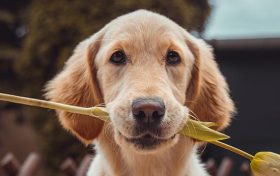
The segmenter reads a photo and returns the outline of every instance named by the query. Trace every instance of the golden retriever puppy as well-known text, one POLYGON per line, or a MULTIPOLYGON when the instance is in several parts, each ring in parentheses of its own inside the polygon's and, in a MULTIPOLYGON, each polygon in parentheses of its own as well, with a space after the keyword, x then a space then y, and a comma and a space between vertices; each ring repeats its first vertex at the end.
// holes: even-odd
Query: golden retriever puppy
POLYGON ((191 36, 188 32, 169 19, 158 14, 144 10, 138 10, 113 20, 98 32, 80 43, 66 64, 64 70, 47 84, 47 98, 53 101, 79 106, 90 107, 104 102, 110 115, 111 122, 106 124, 95 118, 59 111, 58 114, 61 124, 86 144, 94 142, 97 153, 88 172, 88 176, 159 176, 204 176, 208 175, 199 160, 196 152, 198 144, 190 138, 177 134, 182 128, 191 114, 195 114, 201 121, 212 121, 218 124, 218 130, 222 129, 228 125, 234 109, 233 103, 229 96, 227 83, 219 70, 213 57, 211 48, 204 42, 191 36))

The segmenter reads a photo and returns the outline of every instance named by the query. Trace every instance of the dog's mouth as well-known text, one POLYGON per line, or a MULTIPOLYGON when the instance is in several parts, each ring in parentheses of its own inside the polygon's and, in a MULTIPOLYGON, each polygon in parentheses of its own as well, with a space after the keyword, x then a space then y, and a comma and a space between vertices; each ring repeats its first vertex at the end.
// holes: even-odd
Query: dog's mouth
POLYGON ((151 134, 146 134, 140 137, 133 138, 129 138, 125 136, 120 133, 120 134, 125 140, 127 142, 134 145, 137 149, 144 150, 150 150, 155 149, 159 146, 166 143, 170 143, 170 141, 174 140, 176 136, 176 134, 175 134, 171 137, 166 139, 164 138, 160 138, 151 134))

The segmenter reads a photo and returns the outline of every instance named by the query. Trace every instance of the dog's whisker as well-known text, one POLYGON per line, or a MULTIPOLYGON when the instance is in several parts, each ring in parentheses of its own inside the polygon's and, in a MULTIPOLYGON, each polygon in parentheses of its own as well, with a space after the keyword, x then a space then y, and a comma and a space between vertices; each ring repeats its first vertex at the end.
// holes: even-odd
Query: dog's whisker
POLYGON ((190 114, 188 115, 198 121, 200 121, 198 117, 197 119, 197 117, 190 114))
POLYGON ((200 152, 200 154, 204 153, 205 149, 206 151, 207 145, 209 143, 205 143, 203 146, 203 147, 200 152))
POLYGON ((188 110, 195 116, 197 120, 201 120, 200 119, 191 109, 188 110))
POLYGON ((105 103, 101 103, 94 106, 98 107, 106 107, 106 104, 105 103))

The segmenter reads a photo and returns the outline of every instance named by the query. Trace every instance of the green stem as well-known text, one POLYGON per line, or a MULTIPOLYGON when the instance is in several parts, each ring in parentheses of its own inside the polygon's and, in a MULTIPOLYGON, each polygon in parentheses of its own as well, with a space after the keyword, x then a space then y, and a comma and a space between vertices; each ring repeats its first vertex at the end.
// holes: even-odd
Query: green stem
POLYGON ((0 100, 16 103, 21 104, 28 105, 32 106, 45 108, 57 110, 61 110, 69 112, 75 113, 92 116, 92 108, 79 107, 75 106, 68 105, 60 103, 53 102, 42 100, 17 96, 6 94, 0 93, 0 100))
POLYGON ((211 141, 213 142, 209 142, 220 147, 228 150, 233 152, 246 158, 250 160, 250 161, 252 160, 254 156, 253 156, 250 154, 244 151, 237 148, 224 143, 219 141, 211 141))
POLYGON ((59 103, 44 100, 40 100, 31 98, 22 97, 8 94, 0 93, 0 100, 16 103, 21 104, 51 109, 58 110, 85 115, 94 117, 106 122, 109 122, 108 113, 107 113, 105 108, 99 107, 81 107, 59 103))

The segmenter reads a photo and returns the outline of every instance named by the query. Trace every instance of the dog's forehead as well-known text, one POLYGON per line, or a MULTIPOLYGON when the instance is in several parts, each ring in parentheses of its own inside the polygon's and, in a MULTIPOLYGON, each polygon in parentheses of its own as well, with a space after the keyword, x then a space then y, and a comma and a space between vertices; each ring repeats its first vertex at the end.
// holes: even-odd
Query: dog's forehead
POLYGON ((168 18, 158 14, 144 10, 140 10, 135 12, 127 14, 115 19, 107 25, 107 29, 104 37, 105 41, 109 42, 113 40, 126 40, 130 39, 135 40, 139 39, 146 40, 151 40, 160 39, 157 37, 166 37, 164 38, 171 37, 182 38, 181 32, 178 25, 174 22, 169 19, 168 18))

